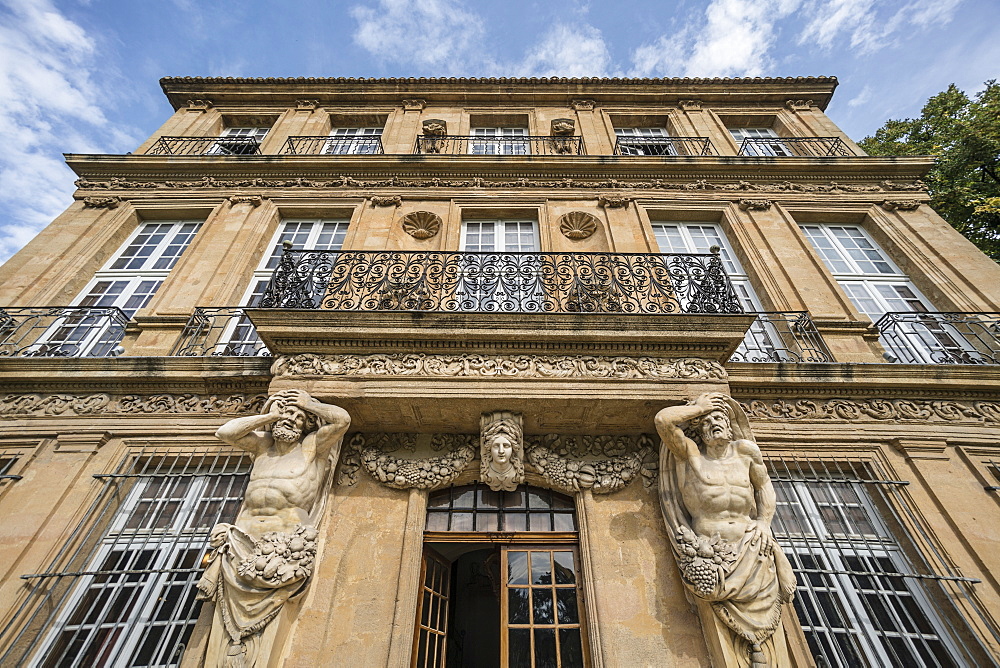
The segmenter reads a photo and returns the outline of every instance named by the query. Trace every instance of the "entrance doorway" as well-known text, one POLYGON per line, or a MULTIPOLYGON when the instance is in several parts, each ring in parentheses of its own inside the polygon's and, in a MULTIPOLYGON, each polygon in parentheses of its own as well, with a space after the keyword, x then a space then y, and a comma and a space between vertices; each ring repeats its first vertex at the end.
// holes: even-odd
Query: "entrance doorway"
POLYGON ((575 516, 572 498, 549 490, 522 486, 512 492, 493 492, 481 484, 446 489, 430 496, 412 665, 421 668, 585 668, 587 661, 575 516))

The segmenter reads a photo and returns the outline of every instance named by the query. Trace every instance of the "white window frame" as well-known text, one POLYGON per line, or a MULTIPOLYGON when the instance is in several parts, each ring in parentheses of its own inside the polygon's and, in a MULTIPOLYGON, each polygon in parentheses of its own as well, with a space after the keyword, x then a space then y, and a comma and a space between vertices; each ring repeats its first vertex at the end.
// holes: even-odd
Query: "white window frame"
POLYGON ((469 153, 475 155, 527 155, 531 153, 530 144, 526 139, 528 135, 528 129, 523 127, 476 127, 470 129, 469 153), (523 141, 504 141, 505 138, 523 138, 523 141))
POLYGON ((677 156, 676 146, 670 139, 671 135, 665 128, 651 127, 652 128, 631 127, 615 129, 619 154, 624 155, 662 155, 677 156), (642 140, 631 145, 627 142, 630 137, 642 140), (655 147, 659 150, 654 151, 648 150, 655 147), (662 139, 662 142, 656 142, 657 139, 662 139))
POLYGON ((219 136, 219 141, 213 143, 205 153, 211 155, 244 155, 248 153, 242 151, 234 151, 226 147, 225 138, 232 138, 251 139, 255 141, 259 149, 264 139, 270 130, 270 127, 266 127, 247 126, 245 127, 226 127, 219 136))
POLYGON ((380 138, 383 132, 382 127, 356 127, 354 128, 332 128, 329 134, 330 139, 325 142, 322 152, 324 154, 348 155, 363 154, 374 154, 379 153, 371 140, 380 138))
MULTIPOLYGON (((518 274, 540 275, 540 257, 536 255, 520 257, 516 253, 539 253, 540 238, 537 221, 526 219, 469 219, 462 222, 460 241, 461 251, 472 254, 510 255, 511 268, 516 268, 518 274), (470 227, 479 226, 480 232, 486 224, 492 227, 492 243, 487 248, 470 234, 470 227), (530 226, 530 232, 525 235, 526 226, 530 226), (512 243, 508 243, 509 236, 513 236, 512 243)), ((497 304, 490 297, 495 294, 499 302, 508 297, 520 303, 535 302, 540 306, 546 297, 540 283, 526 296, 513 295, 500 283, 500 276, 491 275, 490 269, 483 273, 477 268, 481 265, 477 259, 470 257, 465 261, 467 266, 457 287, 458 293, 467 292, 480 307, 489 310, 491 304, 497 304), (499 283, 488 295, 482 287, 475 284, 478 280, 488 280, 494 277, 499 283)), ((487 268, 494 262, 487 260, 487 268)))
POLYGON ((748 146, 751 150, 746 155, 765 157, 791 157, 795 154, 771 127, 744 127, 742 128, 730 128, 729 132, 735 141, 738 149, 742 146, 744 139, 756 139, 773 140, 765 144, 755 144, 748 146))

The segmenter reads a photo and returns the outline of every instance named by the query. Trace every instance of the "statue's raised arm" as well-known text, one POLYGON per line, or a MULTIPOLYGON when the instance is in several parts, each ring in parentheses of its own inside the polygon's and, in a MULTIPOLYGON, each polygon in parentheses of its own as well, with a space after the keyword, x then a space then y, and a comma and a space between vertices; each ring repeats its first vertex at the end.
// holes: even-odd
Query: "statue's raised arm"
POLYGON ((705 393, 696 398, 692 403, 667 407, 659 411, 654 419, 655 427, 663 442, 675 456, 685 460, 698 455, 698 445, 684 434, 681 425, 711 412, 725 409, 725 395, 718 393, 705 393))

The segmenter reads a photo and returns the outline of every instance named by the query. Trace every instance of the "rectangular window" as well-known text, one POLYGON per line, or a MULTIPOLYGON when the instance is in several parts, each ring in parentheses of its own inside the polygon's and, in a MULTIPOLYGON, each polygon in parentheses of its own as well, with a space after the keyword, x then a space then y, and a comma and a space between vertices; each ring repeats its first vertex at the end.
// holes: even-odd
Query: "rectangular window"
POLYGON ((541 282, 542 257, 538 252, 539 242, 537 225, 534 221, 520 220, 480 220, 462 222, 461 249, 469 254, 461 258, 461 277, 456 288, 456 302, 459 310, 509 312, 540 311, 546 293, 541 282))
POLYGON ((218 155, 251 155, 260 153, 260 145, 270 128, 266 127, 229 127, 222 132, 219 139, 206 152, 207 154, 218 155))
POLYGON ((932 602, 935 574, 918 574, 889 529, 886 513, 891 513, 894 503, 890 495, 899 494, 900 482, 863 479, 854 472, 811 462, 789 462, 774 457, 769 462, 778 505, 772 529, 796 573, 799 586, 794 602, 803 631, 818 665, 849 668, 861 665, 896 666, 957 666, 958 648, 932 602))
POLYGON ((670 135, 665 128, 615 128, 619 155, 677 155, 676 147, 669 139, 670 135))
POLYGON ((326 143, 323 149, 323 154, 375 154, 382 153, 380 139, 382 132, 382 128, 368 127, 364 128, 335 128, 329 133, 330 139, 326 143))
POLYGON ((178 665, 200 610, 193 587, 202 574, 201 560, 208 550, 209 531, 218 522, 235 520, 248 478, 250 459, 240 454, 227 454, 214 448, 209 451, 167 454, 146 451, 129 458, 114 473, 100 476, 105 486, 74 533, 76 548, 62 554, 45 572, 31 575, 27 581, 32 584, 25 610, 34 612, 1 660, 1 665, 29 665, 44 668, 62 666, 167 668, 178 665), (41 629, 33 638, 30 629, 41 629), (53 583, 69 585, 53 589, 53 583))
POLYGON ((731 128, 730 132, 744 156, 783 157, 795 155, 789 146, 779 138, 773 129, 765 127, 757 128, 731 128), (745 144, 744 140, 752 140, 745 144))
POLYGON ((469 143, 469 153, 475 155, 525 155, 530 153, 529 147, 528 132, 527 128, 509 127, 500 127, 492 128, 478 127, 471 130, 472 137, 469 143))

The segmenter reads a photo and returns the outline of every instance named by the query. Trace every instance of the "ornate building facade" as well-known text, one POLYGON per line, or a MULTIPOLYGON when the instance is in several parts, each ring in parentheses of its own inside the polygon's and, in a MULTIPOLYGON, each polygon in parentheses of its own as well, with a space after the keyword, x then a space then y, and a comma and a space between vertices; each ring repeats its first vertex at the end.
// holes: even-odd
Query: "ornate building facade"
POLYGON ((825 115, 835 78, 738 79, 275 79, 167 78, 160 84, 176 112, 131 155, 66 155, 79 178, 73 204, 0 270, 0 664, 40 666, 609 666, 986 666, 1000 663, 1000 269, 930 210, 923 181, 932 159, 868 157, 825 115))

